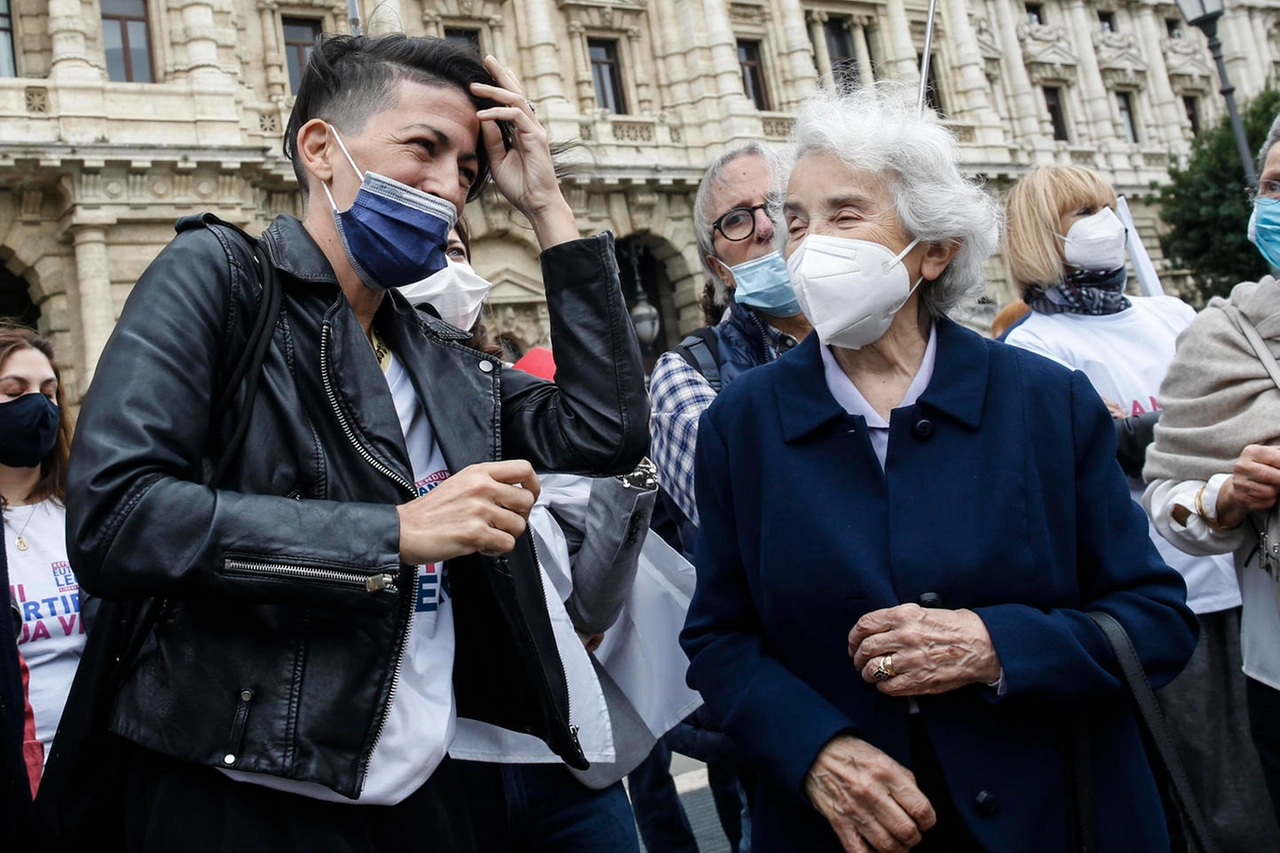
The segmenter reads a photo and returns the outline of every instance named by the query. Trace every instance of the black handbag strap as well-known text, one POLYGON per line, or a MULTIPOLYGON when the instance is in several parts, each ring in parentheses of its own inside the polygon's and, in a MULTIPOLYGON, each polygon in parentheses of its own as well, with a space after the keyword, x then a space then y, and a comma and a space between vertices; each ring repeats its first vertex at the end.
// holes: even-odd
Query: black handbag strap
MULTIPOLYGON (((262 367, 283 302, 283 294, 269 257, 259 244, 253 245, 253 258, 259 271, 261 286, 258 308, 244 348, 213 408, 209 423, 214 426, 222 422, 234 400, 240 383, 246 383, 241 416, 231 437, 221 452, 216 468, 206 467, 205 485, 220 482, 243 446, 257 394, 262 367)), ((126 620, 133 623, 129 641, 118 658, 109 682, 112 695, 120 688, 158 617, 161 602, 152 597, 140 602, 136 616, 125 615, 126 620)))
MULTIPOLYGON (((1098 610, 1088 613, 1106 636, 1115 653, 1130 692, 1139 713, 1139 720, 1157 754, 1171 785, 1175 804, 1181 813, 1189 839, 1200 853, 1217 853, 1217 847, 1208 830, 1209 825, 1192 791, 1188 777, 1177 753, 1167 725, 1131 640, 1122 625, 1110 614, 1098 610)), ((1095 831, 1094 825, 1083 825, 1085 808, 1079 808, 1083 839, 1087 844, 1095 831)), ((1088 811, 1092 819, 1092 799, 1090 790, 1078 792, 1081 804, 1087 800, 1090 804, 1088 811)))

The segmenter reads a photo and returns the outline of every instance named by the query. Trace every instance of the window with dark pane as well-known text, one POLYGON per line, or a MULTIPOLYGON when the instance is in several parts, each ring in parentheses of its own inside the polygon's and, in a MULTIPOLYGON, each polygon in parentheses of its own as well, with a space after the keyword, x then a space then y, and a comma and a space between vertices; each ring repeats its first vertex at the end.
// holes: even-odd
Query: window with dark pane
MULTIPOLYGON (((936 71, 938 60, 937 54, 931 54, 931 58, 927 72, 927 79, 925 95, 926 105, 945 117, 945 112, 940 95, 936 71)), ((917 67, 923 63, 923 54, 917 54, 917 67)))
POLYGON ((822 25, 836 87, 843 90, 858 85, 860 82, 853 41, 848 19, 832 16, 822 25))
POLYGON ((1100 30, 1105 33, 1115 32, 1116 28, 1115 13, 1108 11, 1099 11, 1098 15, 1100 30))
POLYGON ((1044 24, 1043 11, 1043 5, 1039 4, 1033 4, 1029 3, 1024 5, 1025 12, 1027 23, 1034 25, 1044 24))
POLYGON ((282 18, 282 30, 291 89, 295 94, 299 87, 312 50, 321 31, 319 20, 300 18, 282 18))
POLYGON ((1182 98, 1184 107, 1193 135, 1198 136, 1200 132, 1199 103, 1197 97, 1188 95, 1182 98))
POLYGON ((101 0, 103 31, 103 43, 109 79, 113 81, 132 82, 153 82, 147 6, 145 0, 101 0))
POLYGON ((1127 92, 1119 92, 1116 96, 1118 109, 1127 141, 1135 144, 1140 142, 1131 93, 1127 92))
POLYGON ((744 93, 755 105, 758 110, 765 111, 770 109, 761 59, 760 42, 756 41, 738 40, 737 45, 738 58, 742 76, 744 93))
POLYGON ((1051 121, 1054 139, 1060 141, 1069 141, 1069 137, 1062 96, 1062 90, 1057 87, 1044 87, 1043 92, 1046 105, 1051 121))
POLYGON ((10 0, 0 0, 0 77, 13 77, 17 76, 14 48, 12 16, 10 0))
POLYGON ((480 31, 478 29, 462 28, 445 28, 444 33, 444 38, 449 41, 465 47, 471 47, 477 54, 481 53, 480 31))
POLYGON ((1166 18, 1165 21, 1167 35, 1172 39, 1178 39, 1183 38, 1184 32, 1181 19, 1177 18, 1166 18))
POLYGON ((591 39, 587 42, 598 106, 614 114, 626 114, 627 111, 621 77, 616 41, 610 40, 591 39))

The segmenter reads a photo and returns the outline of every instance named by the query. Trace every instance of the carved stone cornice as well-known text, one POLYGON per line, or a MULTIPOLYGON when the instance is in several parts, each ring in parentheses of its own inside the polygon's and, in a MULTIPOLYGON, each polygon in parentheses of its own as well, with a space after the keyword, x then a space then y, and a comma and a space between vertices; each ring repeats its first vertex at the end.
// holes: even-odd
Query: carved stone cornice
POLYGON ((1212 89, 1213 72, 1205 57, 1205 53, 1197 42, 1186 38, 1171 38, 1162 41, 1163 53, 1170 82, 1175 91, 1182 93, 1186 92, 1207 93, 1212 89))
POLYGON ((631 2, 627 0, 557 0, 558 7, 563 11, 571 26, 575 23, 585 28, 600 30, 618 31, 623 33, 632 28, 641 26, 641 20, 647 9, 646 2, 631 2))
POLYGON ((1018 25, 1017 34, 1023 48, 1023 60, 1032 83, 1039 85, 1047 82, 1068 84, 1073 83, 1076 77, 1077 58, 1071 47, 1065 30, 1061 27, 1024 23, 1018 25))
POLYGON ((1110 87, 1141 87, 1144 83, 1148 64, 1139 51, 1136 38, 1131 34, 1108 32, 1097 32, 1092 36, 1100 70, 1105 83, 1110 87))

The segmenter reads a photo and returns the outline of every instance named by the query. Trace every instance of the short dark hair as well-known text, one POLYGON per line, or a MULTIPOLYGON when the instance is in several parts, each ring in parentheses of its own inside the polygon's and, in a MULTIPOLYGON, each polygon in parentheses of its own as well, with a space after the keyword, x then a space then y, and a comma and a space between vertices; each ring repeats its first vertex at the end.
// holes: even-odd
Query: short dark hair
MULTIPOLYGON (((475 97, 468 88, 474 82, 497 85, 474 48, 438 38, 393 34, 377 37, 325 34, 318 39, 302 77, 283 141, 284 154, 293 162, 294 171, 305 198, 307 191, 307 172, 297 152, 297 136, 302 126, 314 118, 324 119, 351 133, 360 133, 368 119, 387 106, 400 80, 452 87, 464 92, 480 110, 499 105, 493 100, 475 97)), ((477 144, 477 175, 468 192, 468 201, 478 196, 489 176, 489 164, 482 138, 477 144)), ((509 122, 499 122, 505 146, 510 147, 513 136, 509 122)))

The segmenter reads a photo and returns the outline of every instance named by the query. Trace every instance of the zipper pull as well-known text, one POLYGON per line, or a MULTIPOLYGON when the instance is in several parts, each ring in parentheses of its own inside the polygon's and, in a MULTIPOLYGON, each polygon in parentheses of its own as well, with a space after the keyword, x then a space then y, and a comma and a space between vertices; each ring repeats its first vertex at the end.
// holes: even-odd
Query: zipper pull
POLYGON ((387 573, 382 573, 370 577, 366 580, 365 585, 366 591, 372 593, 382 591, 387 591, 394 594, 398 592, 395 575, 387 573))

